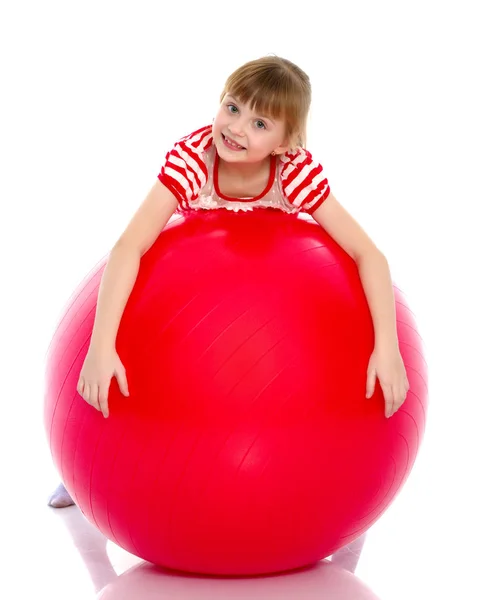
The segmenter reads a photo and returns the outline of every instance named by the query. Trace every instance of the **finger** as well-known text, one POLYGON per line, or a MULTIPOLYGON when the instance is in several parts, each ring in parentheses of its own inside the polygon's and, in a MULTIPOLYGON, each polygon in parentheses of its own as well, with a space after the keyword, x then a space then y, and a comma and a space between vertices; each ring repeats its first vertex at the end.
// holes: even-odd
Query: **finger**
POLYGON ((389 418, 393 413, 393 408, 394 402, 393 391, 391 386, 384 386, 383 391, 383 393, 385 401, 385 414, 386 418, 389 418))
POLYGON ((404 386, 404 384, 398 386, 397 393, 397 406, 396 410, 400 410, 398 409, 403 405, 407 398, 408 390, 408 385, 407 382, 404 386))
POLYGON ((397 411, 403 405, 406 399, 407 395, 407 391, 405 387, 401 386, 399 386, 397 392, 397 411))
POLYGON ((401 406, 407 399, 407 397, 409 389, 408 385, 407 385, 403 387, 401 398, 401 406))
POLYGON ((375 369, 371 369, 373 370, 368 371, 367 377, 366 394, 366 398, 370 398, 373 394, 375 389, 376 377, 376 373, 375 369))
POLYGON ((119 366, 116 373, 116 377, 118 382, 121 393, 125 396, 129 396, 129 392, 126 374, 126 370, 122 364, 121 366, 119 366))
POLYGON ((85 401, 90 404, 90 385, 87 383, 85 383, 83 392, 82 396, 85 401))
POLYGON ((100 410, 98 396, 98 385, 96 384, 91 384, 90 393, 90 403, 95 409, 100 410))
POLYGON ((396 413, 399 409, 403 402, 403 398, 401 389, 397 386, 396 385, 393 389, 393 403, 391 411, 391 416, 396 413))
POLYGON ((110 385, 110 380, 108 382, 100 386, 99 393, 99 407, 105 419, 109 416, 108 401, 108 397, 110 385))
POLYGON ((77 385, 77 392, 82 396, 84 391, 85 383, 84 378, 80 376, 77 385))

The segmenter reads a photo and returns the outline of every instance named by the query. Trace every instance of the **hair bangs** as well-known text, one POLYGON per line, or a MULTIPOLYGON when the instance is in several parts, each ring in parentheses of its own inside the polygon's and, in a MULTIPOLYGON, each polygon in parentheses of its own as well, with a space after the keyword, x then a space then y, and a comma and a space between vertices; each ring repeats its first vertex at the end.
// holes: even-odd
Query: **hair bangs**
POLYGON ((295 99, 293 94, 285 86, 281 86, 272 78, 268 79, 263 77, 244 77, 238 78, 238 81, 232 81, 227 92, 236 97, 242 103, 249 104, 252 110, 260 115, 274 119, 286 119, 287 114, 291 117, 295 110, 295 99))

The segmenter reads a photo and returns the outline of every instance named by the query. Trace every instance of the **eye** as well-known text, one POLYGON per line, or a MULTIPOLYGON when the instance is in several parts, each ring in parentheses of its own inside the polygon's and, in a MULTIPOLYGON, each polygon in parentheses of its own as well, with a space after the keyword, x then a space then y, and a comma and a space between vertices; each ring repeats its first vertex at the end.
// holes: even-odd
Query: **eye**
POLYGON ((227 109, 230 113, 235 114, 238 112, 238 108, 236 106, 232 104, 228 104, 227 107, 227 109))
POLYGON ((264 122, 260 120, 257 120, 256 122, 256 126, 260 129, 266 129, 266 126, 264 122))

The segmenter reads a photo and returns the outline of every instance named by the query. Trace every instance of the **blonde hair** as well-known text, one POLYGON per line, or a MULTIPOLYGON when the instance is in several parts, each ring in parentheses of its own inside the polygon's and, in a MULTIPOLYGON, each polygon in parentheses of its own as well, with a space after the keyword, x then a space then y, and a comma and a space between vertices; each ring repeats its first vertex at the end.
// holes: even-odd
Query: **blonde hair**
POLYGON ((309 78, 298 66, 286 59, 275 56, 267 56, 249 62, 240 67, 229 76, 226 82, 220 98, 221 103, 226 94, 230 93, 243 103, 251 105, 252 110, 269 117, 284 120, 286 127, 286 137, 292 148, 305 146, 306 140, 307 121, 311 102, 311 86, 309 78))

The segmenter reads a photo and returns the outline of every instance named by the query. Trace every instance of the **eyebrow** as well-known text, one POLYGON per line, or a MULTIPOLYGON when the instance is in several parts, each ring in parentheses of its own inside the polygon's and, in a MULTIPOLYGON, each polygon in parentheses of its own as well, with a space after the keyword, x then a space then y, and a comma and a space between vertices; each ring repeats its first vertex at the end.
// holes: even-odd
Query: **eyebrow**
MULTIPOLYGON (((269 117, 258 115, 260 119, 268 120, 269 121, 276 125, 276 121, 270 117, 269 117)), ((226 96, 228 97, 236 103, 239 104, 241 104, 241 102, 234 97, 234 96, 229 93, 227 93, 226 96)))

